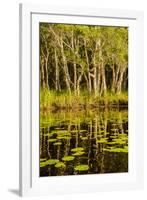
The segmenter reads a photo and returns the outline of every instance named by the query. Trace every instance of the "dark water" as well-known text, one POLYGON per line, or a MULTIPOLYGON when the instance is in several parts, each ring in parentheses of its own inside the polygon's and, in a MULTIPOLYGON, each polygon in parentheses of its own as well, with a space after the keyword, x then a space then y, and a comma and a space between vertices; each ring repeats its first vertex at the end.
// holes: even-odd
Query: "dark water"
POLYGON ((112 110, 102 110, 68 111, 60 111, 56 113, 45 111, 40 113, 40 177, 47 176, 73 175, 80 174, 92 174, 109 173, 128 172, 128 110, 112 110))

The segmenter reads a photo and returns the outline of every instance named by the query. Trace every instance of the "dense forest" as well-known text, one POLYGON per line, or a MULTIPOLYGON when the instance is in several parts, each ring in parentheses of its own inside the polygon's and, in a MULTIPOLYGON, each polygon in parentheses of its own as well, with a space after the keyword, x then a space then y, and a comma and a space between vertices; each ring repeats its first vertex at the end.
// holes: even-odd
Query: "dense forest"
POLYGON ((45 91, 42 98, 44 98, 45 94, 53 92, 61 96, 63 94, 65 97, 65 92, 68 96, 79 96, 84 94, 96 97, 104 97, 108 95, 115 96, 125 94, 126 99, 128 87, 128 29, 124 27, 88 26, 90 25, 74 25, 56 24, 40 23, 40 80, 41 92, 45 91))

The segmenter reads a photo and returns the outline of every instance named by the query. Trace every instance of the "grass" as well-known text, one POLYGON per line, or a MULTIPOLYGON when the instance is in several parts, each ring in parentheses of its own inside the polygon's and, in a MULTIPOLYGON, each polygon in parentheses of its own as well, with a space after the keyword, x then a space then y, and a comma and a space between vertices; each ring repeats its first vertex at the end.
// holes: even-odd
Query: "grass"
POLYGON ((65 91, 59 92, 54 91, 45 89, 41 89, 40 92, 40 107, 43 108, 47 108, 51 110, 62 109, 68 109, 75 108, 73 109, 85 108, 95 108, 101 106, 127 106, 128 104, 128 96, 127 92, 123 92, 119 94, 112 94, 109 92, 104 96, 96 96, 93 94, 89 95, 87 91, 81 91, 80 95, 75 95, 73 91, 70 95, 69 93, 65 91))
MULTIPOLYGON (((63 122, 64 121, 69 122, 67 123, 71 124, 88 123, 94 119, 102 120, 108 120, 112 123, 119 123, 118 119, 122 120, 120 122, 120 123, 125 122, 127 122, 128 118, 128 112, 126 109, 120 111, 120 110, 116 108, 111 108, 113 109, 105 109, 104 111, 100 109, 83 109, 77 110, 75 111, 74 109, 68 110, 60 110, 59 108, 58 112, 53 112, 49 110, 44 110, 40 111, 40 126, 41 128, 46 127, 46 129, 49 125, 52 126, 57 126, 63 122)), ((64 130, 60 130, 58 134, 59 137, 64 135, 65 136, 69 136, 69 134, 64 130)), ((58 129, 56 130, 52 130, 54 131, 45 134, 45 136, 50 136, 55 135, 58 129)), ((79 132, 78 130, 73 130, 69 133, 74 134, 79 132)), ((112 128, 112 129, 114 133, 118 131, 117 130, 116 127, 112 128)), ((87 131, 85 130, 80 130, 80 132, 84 132, 83 133, 87 131)), ((101 130, 100 130, 101 133, 105 131, 101 130)))

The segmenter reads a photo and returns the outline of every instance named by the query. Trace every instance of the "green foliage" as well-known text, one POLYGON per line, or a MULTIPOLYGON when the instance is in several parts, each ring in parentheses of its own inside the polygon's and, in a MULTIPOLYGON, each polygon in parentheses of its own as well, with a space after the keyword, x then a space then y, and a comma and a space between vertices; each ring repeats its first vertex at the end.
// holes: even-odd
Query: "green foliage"
POLYGON ((56 139, 48 139, 48 142, 56 142, 58 140, 56 139))
POLYGON ((103 149, 103 151, 111 152, 116 153, 128 153, 128 149, 126 148, 112 148, 108 149, 103 149))
POLYGON ((53 165, 59 162, 59 160, 57 159, 50 159, 46 161, 45 164, 48 165, 53 165))
POLYGON ((64 161, 71 161, 75 159, 75 157, 73 156, 65 156, 61 159, 64 161))
POLYGON ((60 161, 57 159, 48 159, 50 160, 45 160, 41 161, 40 159, 40 167, 44 167, 48 165, 54 165, 60 161))
POLYGON ((66 136, 58 136, 57 139, 70 140, 71 138, 72 137, 66 136))
POLYGON ((52 145, 57 146, 62 145, 62 143, 60 142, 56 142, 52 145))
POLYGON ((59 162, 54 166, 57 168, 65 168, 66 166, 63 162, 59 162))
POLYGON ((77 171, 88 171, 89 170, 89 166, 87 165, 79 165, 74 168, 76 172, 77 171))
POLYGON ((83 91, 81 91, 80 95, 75 95, 74 92, 73 92, 69 94, 65 92, 59 93, 58 95, 58 93, 54 91, 44 90, 41 89, 40 94, 40 107, 42 108, 46 107, 49 109, 67 109, 75 108, 77 109, 82 107, 80 106, 84 106, 88 108, 94 107, 92 106, 98 107, 101 105, 105 105, 109 107, 113 106, 114 105, 118 106, 122 104, 127 105, 128 103, 128 94, 125 92, 122 93, 118 95, 114 94, 108 93, 104 96, 103 97, 95 96, 95 94, 88 95, 88 93, 86 93, 83 91))
POLYGON ((81 137, 83 136, 79 137, 82 139, 80 140, 88 140, 88 137, 84 136, 86 137, 81 137))
POLYGON ((106 138, 102 138, 96 141, 98 143, 107 143, 107 139, 106 138))
MULTIPOLYGON (((69 95, 74 89, 74 93, 78 95, 80 94, 82 90, 87 90, 90 96, 92 92, 97 96, 105 96, 107 91, 116 94, 120 94, 123 90, 127 91, 127 80, 128 72, 127 74, 128 56, 128 27, 123 27, 79 25, 55 24, 44 23, 40 23, 40 66, 41 76, 40 78, 41 88, 48 90, 54 90, 59 93, 61 92, 63 93, 65 92, 64 96, 69 95), (100 75, 99 84, 96 79, 98 73, 100 75), (92 76, 91 81, 89 76, 92 76), (124 78, 121 81, 121 76, 124 78), (74 66, 76 66, 76 71, 74 67, 74 66), (111 75, 114 73, 114 76, 111 75), (90 83, 92 86, 91 88, 90 83)), ((66 100, 61 96, 62 101, 58 101, 57 105, 61 104, 66 105, 66 100)), ((51 100, 49 104, 52 103, 52 98, 52 94, 49 94, 47 99, 51 100)), ((46 101, 44 98, 44 105, 46 101)))
POLYGON ((71 155, 76 156, 80 156, 86 153, 82 151, 78 151, 74 153, 71 155))
POLYGON ((84 151, 84 148, 80 147, 75 148, 71 149, 72 152, 75 152, 84 151))

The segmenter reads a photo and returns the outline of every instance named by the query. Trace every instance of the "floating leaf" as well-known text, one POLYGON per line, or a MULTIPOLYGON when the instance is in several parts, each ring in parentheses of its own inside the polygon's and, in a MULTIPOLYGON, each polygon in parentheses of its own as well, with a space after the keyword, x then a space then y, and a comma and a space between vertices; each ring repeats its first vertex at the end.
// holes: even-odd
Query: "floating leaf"
POLYGON ((40 167, 45 167, 46 165, 46 163, 45 162, 41 162, 40 165, 40 167))
POLYGON ((52 145, 59 146, 57 145, 62 145, 62 143, 60 142, 56 142, 52 145))
POLYGON ((117 138, 117 136, 110 136, 110 138, 117 138))
POLYGON ((66 166, 63 162, 59 162, 54 166, 57 168, 65 168, 66 166))
POLYGON ((59 160, 57 159, 50 159, 45 162, 47 166, 48 165, 53 165, 59 162, 59 160))
POLYGON ((121 139, 113 139, 113 141, 114 141, 118 144, 126 144, 126 141, 124 141, 121 139))
POLYGON ((112 148, 110 149, 103 149, 103 151, 105 151, 117 153, 122 153, 120 152, 124 153, 128 153, 128 149, 126 148, 112 148))
POLYGON ((56 142, 58 140, 56 139, 48 139, 48 142, 56 142))
POLYGON ((58 136, 57 139, 61 139, 70 140, 72 138, 68 136, 58 136))
POLYGON ((88 165, 79 165, 74 168, 76 172, 77 171, 86 171, 90 168, 89 167, 88 165))
POLYGON ((80 130, 80 133, 87 132, 87 130, 80 130))
POLYGON ((82 151, 78 151, 73 154, 71 155, 76 156, 80 156, 84 154, 85 152, 82 151))
POLYGON ((52 136, 57 133, 55 132, 50 132, 43 135, 46 136, 52 136))
POLYGON ((109 142, 106 144, 112 145, 116 144, 116 142, 109 142))
POLYGON ((72 152, 83 151, 85 149, 81 147, 79 147, 71 149, 72 152))
POLYGON ((62 135, 60 136, 69 135, 71 134, 66 130, 58 130, 60 131, 56 131, 57 135, 62 135))
POLYGON ((107 139, 106 138, 102 138, 96 141, 98 143, 107 143, 107 139))
POLYGON ((87 137, 79 137, 83 140, 87 140, 89 138, 87 137))
POLYGON ((71 161, 75 159, 75 157, 73 156, 65 156, 61 159, 64 161, 71 161))

